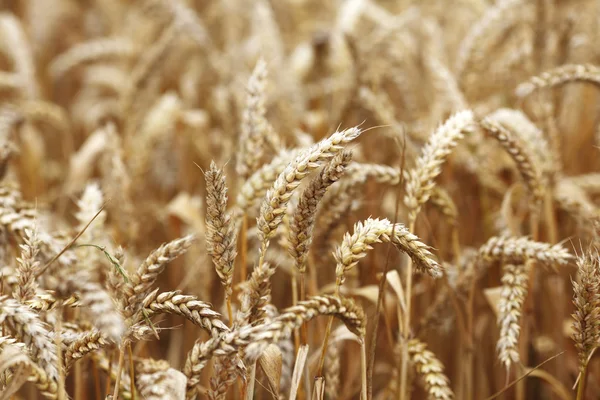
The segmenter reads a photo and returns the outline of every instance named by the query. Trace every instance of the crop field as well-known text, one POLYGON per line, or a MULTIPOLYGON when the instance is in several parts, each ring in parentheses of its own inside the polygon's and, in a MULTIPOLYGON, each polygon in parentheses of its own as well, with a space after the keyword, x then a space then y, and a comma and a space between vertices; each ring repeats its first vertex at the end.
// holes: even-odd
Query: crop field
POLYGON ((600 400, 600 222, 600 0, 0 0, 0 400, 195 400, 354 400, 600 400))

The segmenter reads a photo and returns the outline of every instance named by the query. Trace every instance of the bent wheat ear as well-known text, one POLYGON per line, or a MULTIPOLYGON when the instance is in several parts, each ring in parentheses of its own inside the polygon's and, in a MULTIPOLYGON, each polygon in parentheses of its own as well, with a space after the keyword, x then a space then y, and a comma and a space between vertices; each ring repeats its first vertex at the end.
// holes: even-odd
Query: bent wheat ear
POLYGON ((276 229, 282 221, 285 210, 294 190, 299 186, 302 179, 340 151, 344 145, 355 139, 361 134, 361 130, 357 127, 353 127, 340 132, 336 132, 326 139, 322 140, 300 154, 293 162, 288 165, 278 177, 272 187, 267 193, 265 198, 261 206, 261 211, 257 220, 257 224, 259 231, 259 238, 264 245, 273 237, 276 229))
POLYGON ((524 145, 531 149, 531 154, 535 161, 534 164, 539 165, 543 174, 549 176, 554 172, 559 161, 557 155, 553 155, 550 149, 550 145, 541 130, 521 111, 505 108, 500 108, 488 116, 496 121, 507 129, 515 136, 520 138, 524 145))
POLYGON ((515 92, 518 97, 526 97, 536 90, 544 88, 548 88, 564 84, 569 82, 580 81, 589 82, 600 87, 600 67, 589 64, 570 64, 558 67, 545 72, 538 76, 533 77, 518 86, 515 92))
POLYGON ((3 51, 8 52, 17 74, 20 82, 24 89, 26 98, 31 99, 38 97, 39 93, 38 80, 36 76, 35 65, 32 49, 25 30, 19 19, 13 14, 3 12, 0 16, 0 28, 3 38, 3 51))
POLYGON ((107 37, 93 40, 79 44, 71 48, 53 60, 49 68, 51 76, 56 80, 58 80, 74 68, 84 63, 109 58, 117 58, 130 57, 135 54, 137 50, 133 42, 124 37, 105 38, 107 37))
POLYGON ((230 330, 223 322, 219 313, 213 310, 210 304, 200 301, 194 296, 188 295, 184 295, 177 291, 158 293, 159 289, 156 289, 147 296, 142 302, 143 309, 141 311, 142 315, 137 316, 137 322, 143 322, 144 314, 148 318, 155 314, 164 313, 168 314, 181 315, 196 325, 205 329, 212 337, 216 337, 230 330))
POLYGON ((528 276, 528 271, 524 264, 515 265, 509 264, 505 264, 502 279, 503 283, 500 300, 498 306, 498 316, 497 321, 500 328, 500 335, 498 340, 497 347, 499 358, 508 371, 511 365, 520 361, 518 343, 520 330, 521 310, 527 294, 528 276))
MULTIPOLYGON (((58 399, 58 386, 57 382, 49 377, 46 372, 31 360, 27 354, 27 349, 23 343, 16 342, 12 339, 5 337, 0 337, 0 348, 2 352, 2 357, 6 357, 12 367, 24 367, 28 369, 29 376, 27 380, 34 383, 43 396, 49 399, 58 399)), ((6 385, 4 385, 3 395, 6 395, 6 385)), ((4 375, 9 371, 3 370, 0 372, 4 375)))
POLYGON ((485 41, 487 35, 491 32, 496 32, 501 23, 504 23, 510 18, 508 14, 512 11, 515 15, 521 12, 523 7, 519 8, 522 4, 524 0, 508 0, 497 3, 486 9, 484 15, 471 28, 465 36, 459 46, 456 62, 455 72, 457 77, 461 78, 472 64, 472 59, 476 51, 481 49, 480 43, 485 41))
POLYGON ((86 333, 68 345, 68 347, 65 353, 65 357, 67 368, 76 361, 84 357, 90 353, 101 349, 112 343, 102 332, 95 330, 93 330, 86 333))
POLYGON ((130 282, 126 283, 123 288, 127 297, 127 304, 125 311, 125 316, 131 316, 141 308, 142 301, 149 293, 158 276, 164 271, 168 263, 185 253, 195 239, 194 235, 189 235, 182 238, 174 240, 166 244, 161 245, 158 249, 154 250, 138 268, 135 274, 132 274, 130 282))
POLYGON ((507 152, 515 162, 520 173, 536 204, 540 204, 543 199, 543 193, 544 189, 541 178, 541 173, 536 165, 532 156, 521 142, 507 129, 489 117, 485 117, 480 123, 483 128, 493 137, 494 137, 507 152))
POLYGON ((429 139, 417 161, 415 167, 407 173, 406 194, 404 201, 409 210, 409 221, 413 224, 422 206, 430 198, 432 189, 435 185, 434 179, 442 173, 441 167, 458 143, 458 141, 464 137, 464 133, 474 126, 474 117, 472 111, 462 111, 455 114, 446 121, 443 125, 439 127, 429 139))
POLYGON ((489 262, 501 261, 514 264, 522 264, 529 260, 533 259, 545 265, 565 265, 573 260, 573 256, 560 244, 552 245, 546 243, 534 241, 526 237, 509 237, 500 236, 490 238, 479 250, 479 256, 482 261, 489 262))
POLYGON ((371 245, 375 243, 390 242, 410 257, 421 272, 426 273, 435 278, 441 277, 442 273, 441 267, 433 258, 428 246, 423 243, 403 225, 399 223, 393 225, 388 219, 373 219, 369 218, 363 223, 359 222, 355 226, 353 234, 346 233, 341 244, 336 250, 334 256, 336 260, 336 285, 341 285, 344 281, 346 272, 356 265, 361 258, 365 257, 368 250, 372 249, 371 245))

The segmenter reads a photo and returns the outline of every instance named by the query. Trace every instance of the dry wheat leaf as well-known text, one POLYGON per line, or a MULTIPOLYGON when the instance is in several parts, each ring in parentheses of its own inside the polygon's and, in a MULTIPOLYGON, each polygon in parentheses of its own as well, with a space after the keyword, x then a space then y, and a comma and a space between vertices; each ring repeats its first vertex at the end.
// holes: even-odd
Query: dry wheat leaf
POLYGON ((488 288, 483 291, 486 299, 492 310, 497 318, 499 312, 499 303, 501 299, 501 295, 503 288, 502 286, 497 286, 499 287, 488 288))
POLYGON ((278 346, 274 344, 270 344, 266 349, 261 356, 258 361, 268 381, 269 387, 272 393, 276 394, 280 392, 280 385, 282 369, 282 353, 278 346))

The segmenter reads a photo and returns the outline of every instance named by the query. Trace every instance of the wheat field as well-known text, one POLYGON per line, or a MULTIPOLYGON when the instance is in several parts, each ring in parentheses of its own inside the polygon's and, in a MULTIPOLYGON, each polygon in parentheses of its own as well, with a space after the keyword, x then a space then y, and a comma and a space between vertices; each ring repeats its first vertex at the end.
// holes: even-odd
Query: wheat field
POLYGON ((585 0, 1 0, 0 11, 0 400, 34 399, 157 400, 229 399, 430 400, 600 400, 600 213, 600 1, 585 0))

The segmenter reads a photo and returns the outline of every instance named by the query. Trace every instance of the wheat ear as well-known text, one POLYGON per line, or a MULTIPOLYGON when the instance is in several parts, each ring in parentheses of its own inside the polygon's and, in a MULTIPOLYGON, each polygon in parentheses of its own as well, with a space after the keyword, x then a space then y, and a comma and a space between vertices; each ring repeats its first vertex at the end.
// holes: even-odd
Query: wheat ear
POLYGON ((341 244, 336 250, 334 256, 336 260, 336 285, 341 285, 344 281, 346 272, 356 265, 361 258, 365 257, 372 244, 383 242, 390 242, 410 257, 420 271, 426 273, 435 278, 441 277, 442 273, 441 267, 433 258, 428 246, 421 242, 418 237, 412 234, 404 225, 399 223, 395 224, 386 219, 368 219, 355 225, 353 234, 346 233, 341 244))
POLYGON ((424 147, 421 154, 417 160, 414 168, 407 173, 406 192, 404 202, 409 210, 409 220, 412 224, 415 220, 423 204, 425 204, 431 195, 431 191, 434 186, 436 177, 442 173, 441 167, 458 143, 458 141, 464 137, 464 133, 468 131, 474 124, 474 117, 472 111, 462 111, 455 114, 436 130, 424 147))
POLYGON ((68 345, 67 349, 64 356, 66 361, 67 369, 76 361, 84 357, 91 352, 97 351, 111 344, 111 342, 101 331, 93 330, 84 333, 68 345))
POLYGON ((411 339, 408 343, 408 354, 412 363, 413 363, 417 372, 423 381, 430 400, 449 400, 454 398, 454 394, 449 385, 449 379, 444 373, 444 366, 431 351, 427 350, 427 345, 416 339, 411 339))
POLYGON ((507 20, 507 14, 511 11, 516 10, 517 6, 524 2, 521 0, 507 0, 490 7, 486 10, 484 14, 470 29, 463 39, 459 46, 455 70, 456 76, 461 78, 471 64, 475 51, 481 49, 480 43, 485 39, 488 32, 493 32, 499 25, 507 20))
POLYGON ((137 269, 136 273, 132 275, 130 281, 123 285, 123 289, 127 298, 127 305, 125 309, 125 314, 128 318, 141 308, 142 300, 150 293, 150 289, 155 282, 159 274, 163 272, 168 263, 185 253, 195 239, 193 235, 189 235, 182 238, 177 239, 162 245, 157 249, 155 249, 137 269))
POLYGON ((492 118, 508 129, 516 136, 520 138, 531 150, 532 157, 536 158, 534 163, 540 165, 540 169, 542 173, 550 177, 557 172, 557 168, 560 163, 559 154, 554 154, 548 141, 541 130, 522 111, 505 108, 500 108, 488 116, 492 118))
POLYGON ((508 374, 511 364, 520 362, 518 342, 520 331, 521 311, 527 294, 528 276, 528 272, 525 264, 507 264, 503 266, 502 287, 501 295, 498 306, 498 315, 497 319, 500 331, 497 347, 499 359, 506 368, 508 374))
POLYGON ((309 248, 312 241, 312 234, 315 222, 317 206, 325 194, 329 186, 338 180, 343 173, 346 166, 350 162, 351 156, 351 151, 343 151, 335 156, 322 170, 320 174, 311 181, 309 185, 303 192, 290 224, 289 241, 289 250, 291 255, 295 261, 295 266, 301 274, 305 274, 309 248))
POLYGON ((136 370, 136 385, 142 398, 146 400, 160 400, 165 399, 180 400, 184 400, 185 396, 185 390, 187 381, 185 375, 169 366, 168 362, 161 360, 145 359, 137 363, 136 370))
POLYGON ((339 397, 340 387, 340 374, 341 364, 340 366, 341 350, 342 346, 341 341, 337 341, 328 346, 325 359, 325 389, 329 399, 334 400, 339 397))
POLYGON ((107 38, 101 38, 92 40, 75 45, 53 60, 49 68, 50 74, 56 81, 76 67, 84 63, 110 58, 115 58, 120 59, 126 57, 130 57, 137 53, 137 49, 133 42, 126 38, 122 37, 111 37, 107 38))
POLYGON ((225 290, 225 298, 228 308, 231 309, 230 300, 232 292, 232 285, 235 257, 236 259, 237 230, 231 219, 231 215, 227 211, 227 190, 225 177, 220 169, 218 169, 215 163, 211 162, 210 169, 205 174, 205 178, 207 187, 206 210, 206 223, 207 229, 206 236, 207 250, 212 257, 218 275, 225 290))
POLYGON ((37 226, 32 230, 26 229, 25 231, 24 244, 20 245, 21 251, 21 257, 17 259, 18 266, 17 270, 18 278, 18 285, 14 297, 22 303, 26 303, 34 298, 38 286, 36 280, 36 272, 41 265, 37 259, 39 251, 39 240, 37 236, 37 226))
POLYGON ((219 313, 213 310, 210 304, 200 301, 194 296, 188 295, 184 295, 177 291, 159 293, 158 288, 145 297, 142 302, 142 315, 138 316, 137 322, 143 322, 143 318, 150 317, 155 314, 164 313, 178 315, 182 316, 198 326, 203 327, 212 337, 216 337, 230 330, 223 322, 219 313))
POLYGON ((579 364, 580 371, 583 372, 587 366, 591 352, 600 345, 600 264, 598 254, 587 254, 577 257, 578 279, 572 281, 574 294, 572 299, 575 306, 575 311, 572 316, 574 320, 573 325, 573 333, 572 337, 578 350, 579 364))
POLYGON ((109 294, 100 284, 92 280, 90 272, 83 270, 78 272, 68 280, 68 284, 71 290, 79 295, 81 304, 85 307, 85 311, 98 329, 103 332, 112 340, 118 343, 125 332, 125 323, 123 318, 109 294))
POLYGON ((480 122, 485 131, 495 138, 511 157, 515 162, 520 173, 536 204, 542 203, 543 195, 543 186, 541 178, 541 173, 538 168, 533 157, 523 144, 519 139, 507 129, 491 118, 487 117, 480 122))
POLYGON ((264 158, 268 137, 273 135, 273 129, 266 118, 266 105, 267 65, 263 59, 259 59, 249 79, 246 89, 247 95, 246 102, 246 106, 243 113, 240 140, 240 148, 237 154, 236 172, 244 181, 259 168, 264 158))
POLYGON ((46 371, 33 362, 28 356, 27 347, 24 343, 18 342, 13 338, 5 336, 0 337, 0 349, 3 355, 8 357, 8 352, 12 350, 12 366, 24 366, 29 369, 29 375, 28 380, 36 385, 37 388, 45 398, 53 400, 58 399, 58 385, 57 381, 49 378, 46 371))
POLYGON ((523 264, 529 260, 535 260, 545 265, 565 265, 573 260, 573 256, 560 244, 552 245, 546 243, 534 241, 526 237, 513 237, 497 236, 489 239, 479 250, 479 256, 482 261, 489 262, 500 261, 515 264, 523 264))
POLYGON ((580 81, 589 82, 600 87, 600 67, 590 64, 569 64, 560 66, 545 72, 538 76, 533 77, 518 86, 515 92, 518 97, 526 97, 536 90, 544 88, 549 88, 575 81, 580 81))
POLYGON ((291 197, 293 192, 300 184, 301 180, 318 167, 325 161, 331 158, 340 151, 344 145, 357 138, 361 133, 360 128, 354 127, 340 132, 336 132, 329 137, 317 143, 299 155, 293 162, 288 165, 278 177, 272 187, 267 193, 265 198, 261 206, 260 214, 257 220, 257 224, 259 231, 259 238, 262 244, 261 246, 266 248, 267 243, 275 233, 276 229, 281 222, 287 205, 291 197))
POLYGON ((22 340, 26 345, 30 346, 30 353, 34 360, 47 375, 49 379, 58 382, 57 357, 56 348, 49 332, 40 320, 38 316, 34 313, 26 306, 18 303, 17 301, 6 296, 0 296, 0 323, 7 322, 9 327, 15 334, 16 338, 22 340))
POLYGON ((288 164, 296 158, 303 149, 293 149, 291 150, 282 150, 268 163, 263 165, 249 177, 243 184, 236 198, 236 206, 243 212, 247 212, 250 207, 259 199, 263 197, 272 186, 279 175, 284 171, 288 164))

